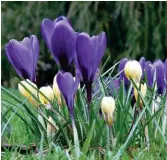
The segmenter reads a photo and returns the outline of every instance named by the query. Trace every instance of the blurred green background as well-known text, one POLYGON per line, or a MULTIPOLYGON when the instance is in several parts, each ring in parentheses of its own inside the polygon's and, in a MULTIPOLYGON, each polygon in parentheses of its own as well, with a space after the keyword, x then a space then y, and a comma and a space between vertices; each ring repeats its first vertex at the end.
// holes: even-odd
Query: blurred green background
POLYGON ((132 58, 139 60, 142 55, 148 60, 153 61, 158 58, 165 60, 167 56, 167 2, 94 2, 64 2, 1 2, 1 49, 1 70, 2 76, 1 81, 4 86, 16 87, 15 78, 16 74, 14 70, 7 60, 5 54, 4 48, 6 43, 11 39, 21 40, 26 36, 34 34, 39 38, 40 44, 40 59, 37 68, 37 82, 40 86, 48 83, 48 84, 52 83, 53 78, 57 71, 57 67, 42 38, 40 31, 40 23, 45 18, 49 18, 53 20, 61 15, 67 16, 72 22, 74 30, 81 33, 83 31, 89 33, 90 35, 99 34, 102 30, 106 32, 107 36, 107 49, 102 64, 108 59, 103 71, 108 69, 112 65, 123 57, 132 58))

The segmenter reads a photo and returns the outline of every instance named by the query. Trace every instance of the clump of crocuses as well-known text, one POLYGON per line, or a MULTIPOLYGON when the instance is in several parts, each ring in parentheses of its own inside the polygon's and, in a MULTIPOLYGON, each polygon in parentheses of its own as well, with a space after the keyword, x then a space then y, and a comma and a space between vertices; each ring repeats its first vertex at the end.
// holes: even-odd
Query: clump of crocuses
MULTIPOLYGON (((92 97, 91 93, 92 91, 92 84, 94 80, 97 70, 105 51, 107 43, 107 40, 105 32, 103 32, 99 35, 90 37, 87 33, 78 33, 73 30, 70 20, 67 17, 61 16, 53 21, 49 19, 44 19, 41 24, 41 33, 45 41, 57 64, 59 64, 63 72, 69 72, 69 68, 73 60, 76 66, 76 73, 80 75, 81 81, 83 81, 86 87, 87 93, 88 106, 89 108, 92 97)), ((38 41, 36 36, 32 36, 29 38, 25 38, 21 43, 15 40, 11 40, 6 47, 6 53, 9 60, 19 75, 24 78, 35 82, 35 70, 37 63, 39 51, 39 46, 38 41)))
POLYGON ((167 87, 167 82, 166 84, 167 78, 167 60, 164 62, 158 59, 159 60, 155 60, 152 64, 150 61, 146 61, 144 57, 142 57, 139 61, 139 63, 135 62, 136 64, 137 65, 133 64, 130 68, 130 64, 129 66, 128 61, 129 63, 128 59, 124 58, 120 61, 119 67, 120 75, 120 80, 124 80, 126 85, 130 84, 129 83, 128 76, 129 78, 129 72, 130 70, 133 72, 131 76, 132 79, 136 82, 140 80, 145 81, 149 87, 153 88, 155 83, 156 85, 158 94, 162 94, 166 91, 167 87), (135 78, 132 78, 136 76, 136 75, 138 76, 137 81, 135 78), (139 65, 140 63, 140 67, 139 65), (126 69, 125 67, 126 65, 126 69), (128 68, 130 69, 127 69, 128 68))

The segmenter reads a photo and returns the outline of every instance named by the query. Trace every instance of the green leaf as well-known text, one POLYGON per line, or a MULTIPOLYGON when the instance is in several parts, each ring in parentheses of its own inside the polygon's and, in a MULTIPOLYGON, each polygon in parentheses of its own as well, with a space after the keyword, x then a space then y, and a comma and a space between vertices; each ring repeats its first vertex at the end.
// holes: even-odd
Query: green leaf
POLYGON ((95 125, 95 121, 94 121, 87 135, 86 141, 85 142, 81 151, 86 155, 88 151, 90 144, 92 138, 95 125))

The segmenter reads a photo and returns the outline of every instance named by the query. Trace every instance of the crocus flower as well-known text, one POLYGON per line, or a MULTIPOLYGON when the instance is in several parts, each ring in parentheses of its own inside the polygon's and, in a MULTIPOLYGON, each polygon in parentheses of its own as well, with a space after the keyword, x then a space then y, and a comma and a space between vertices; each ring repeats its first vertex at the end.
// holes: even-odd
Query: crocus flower
MULTIPOLYGON (((136 83, 136 85, 140 92, 143 98, 146 96, 147 88, 147 87, 146 83, 142 84, 138 83, 136 83)), ((134 92, 135 100, 138 101, 138 99, 141 107, 142 105, 142 100, 138 97, 140 97, 137 89, 135 88, 134 87, 134 92)))
POLYGON ((104 118, 107 124, 110 126, 113 124, 113 114, 115 110, 115 100, 111 97, 103 97, 101 103, 101 109, 104 116, 104 118))
POLYGON ((77 130, 75 124, 74 117, 74 113, 73 109, 74 105, 74 96, 78 88, 78 87, 80 80, 78 75, 74 81, 74 79, 72 75, 68 72, 64 73, 59 71, 57 75, 57 78, 56 78, 58 86, 66 102, 70 115, 72 122, 73 131, 74 135, 75 151, 76 156, 79 157, 80 152, 79 145, 78 135, 77 130))
POLYGON ((122 58, 119 64, 118 71, 121 72, 120 75, 120 80, 124 80, 125 84, 125 85, 129 85, 129 81, 126 76, 125 73, 124 69, 125 65, 128 61, 128 59, 127 58, 123 58, 123 60, 122 58))
POLYGON ((33 35, 29 37, 31 38, 25 37, 22 41, 18 41, 13 39, 9 41, 5 48, 7 58, 14 68, 18 74, 20 76, 26 79, 28 79, 32 81, 34 81, 36 80, 36 76, 35 71, 39 55, 39 45, 37 37, 34 35, 33 35))
POLYGON ((154 81, 154 78, 155 68, 151 62, 147 61, 145 65, 145 70, 147 79, 147 83, 149 87, 153 87, 154 83, 153 85, 154 81))
POLYGON ((131 78, 132 78, 134 82, 138 83, 140 80, 142 76, 142 69, 139 62, 135 60, 131 61, 132 60, 128 61, 125 65, 125 69, 124 67, 125 74, 129 81, 130 79, 131 78))
POLYGON ((164 70, 166 83, 166 90, 167 88, 167 58, 166 61, 164 63, 164 70))
POLYGON ((165 80, 164 69, 164 63, 160 60, 156 60, 153 64, 155 68, 156 73, 156 77, 158 92, 159 94, 163 94, 165 87, 165 82, 164 78, 165 80))
POLYGON ((71 115, 72 116, 73 116, 73 112, 74 100, 74 95, 76 92, 78 88, 79 83, 80 81, 78 77, 74 80, 76 81, 74 81, 73 77, 69 72, 63 73, 59 71, 57 75, 57 78, 56 78, 58 86, 65 100, 68 107, 69 111, 71 115))
POLYGON ((41 94, 39 92, 39 100, 40 100, 42 104, 47 105, 51 104, 50 103, 49 101, 53 101, 54 99, 54 94, 52 88, 49 86, 45 86, 47 87, 42 87, 39 89, 41 93, 42 93, 48 98, 46 98, 41 94))
POLYGON ((19 82, 18 87, 18 88, 20 92, 24 97, 28 98, 29 102, 35 106, 38 106, 38 103, 33 96, 35 96, 37 99, 37 88, 36 84, 35 84, 29 80, 27 79, 28 80, 21 81, 19 82))
POLYGON ((62 105, 61 98, 61 93, 57 83, 57 82, 56 78, 57 80, 57 74, 56 74, 53 81, 53 91, 57 101, 58 105, 61 106, 62 105))
POLYGON ((141 57, 139 61, 140 64, 142 69, 142 80, 144 78, 144 74, 146 61, 144 57, 141 57))
POLYGON ((116 92, 117 93, 118 93, 120 86, 121 83, 119 78, 117 78, 113 80, 108 86, 110 90, 111 96, 114 97, 116 92))
POLYGON ((44 39, 46 43, 56 62, 59 63, 62 69, 62 70, 67 71, 69 70, 69 66, 74 58, 75 55, 76 43, 77 34, 74 31, 70 24, 68 19, 66 17, 62 16, 56 19, 57 20, 52 21, 48 19, 44 19, 41 24, 41 32, 44 39))
POLYGON ((88 34, 84 33, 79 34, 78 37, 76 45, 77 61, 77 67, 79 72, 86 87, 87 92, 88 106, 89 106, 92 97, 91 92, 92 84, 98 67, 104 54, 106 47, 107 39, 106 41, 106 36, 105 32, 102 32, 100 35, 91 37, 88 34))

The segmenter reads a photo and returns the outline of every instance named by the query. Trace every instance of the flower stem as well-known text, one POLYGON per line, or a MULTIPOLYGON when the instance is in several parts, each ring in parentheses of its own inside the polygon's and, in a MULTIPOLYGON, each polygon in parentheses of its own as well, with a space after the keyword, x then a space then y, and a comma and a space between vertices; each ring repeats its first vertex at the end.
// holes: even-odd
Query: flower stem
POLYGON ((110 126, 110 132, 112 144, 112 150, 114 148, 116 143, 113 133, 112 126, 110 126))
POLYGON ((166 98, 164 110, 164 116, 162 124, 162 133, 165 135, 167 123, 167 114, 166 116, 167 110, 167 96, 166 94, 166 98))
POLYGON ((90 106, 92 98, 92 83, 88 83, 86 84, 87 98, 88 108, 88 112, 90 112, 90 106))
POLYGON ((74 114, 72 110, 70 113, 72 124, 73 131, 74 137, 75 153, 75 156, 78 158, 80 155, 80 149, 78 135, 75 123, 74 118, 74 114))
POLYGON ((112 129, 112 126, 107 125, 107 150, 110 151, 110 138, 111 138, 112 146, 112 150, 115 146, 115 140, 112 129), (110 136, 111 136, 112 137, 110 137, 110 136))
POLYGON ((107 151, 110 151, 110 126, 107 125, 107 151))

